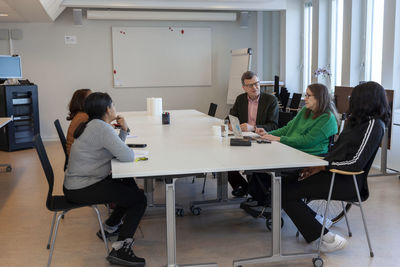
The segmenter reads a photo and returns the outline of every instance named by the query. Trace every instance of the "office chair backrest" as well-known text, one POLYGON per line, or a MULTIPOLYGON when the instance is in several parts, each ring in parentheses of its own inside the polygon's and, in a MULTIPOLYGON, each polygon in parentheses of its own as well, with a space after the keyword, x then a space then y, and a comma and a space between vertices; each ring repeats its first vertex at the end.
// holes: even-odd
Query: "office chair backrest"
POLYGON ((287 112, 279 111, 278 123, 278 127, 280 128, 286 126, 288 123, 292 118, 292 114, 291 112, 287 112))
POLYGON ((69 159, 66 146, 66 139, 60 124, 59 120, 58 119, 54 121, 54 124, 56 128, 58 135, 64 151, 65 156, 64 171, 66 170, 68 163, 68 159, 69 159))
POLYGON ((291 93, 282 91, 280 98, 281 103, 282 107, 282 110, 285 111, 289 100, 290 94, 291 93))
POLYGON ((328 152, 332 151, 332 149, 334 145, 335 139, 335 135, 333 135, 329 137, 328 150, 328 152))
POLYGON ((40 135, 38 133, 34 138, 33 142, 40 160, 43 169, 49 186, 49 189, 46 202, 46 206, 50 209, 51 205, 53 188, 54 184, 54 174, 49 160, 45 149, 40 135))
POLYGON ((275 74, 274 79, 274 89, 275 95, 278 99, 280 98, 279 87, 279 76, 276 76, 275 74))
POLYGON ((216 112, 217 108, 217 104, 213 103, 210 103, 208 114, 210 116, 215 117, 216 112))
POLYGON ((289 108, 294 109, 298 109, 300 104, 302 94, 297 93, 293 93, 292 100, 291 100, 289 108))
POLYGON ((67 155, 66 143, 66 139, 60 124, 59 120, 58 119, 54 121, 54 124, 56 128, 58 135, 62 145, 65 155, 67 155))

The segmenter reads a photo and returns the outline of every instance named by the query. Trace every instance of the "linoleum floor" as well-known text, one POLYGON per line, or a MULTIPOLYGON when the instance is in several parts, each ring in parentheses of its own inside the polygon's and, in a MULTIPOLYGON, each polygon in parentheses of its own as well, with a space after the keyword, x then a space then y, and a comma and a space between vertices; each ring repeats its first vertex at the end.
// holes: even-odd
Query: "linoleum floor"
MULTIPOLYGON (((265 256, 271 254, 271 233, 267 230, 263 219, 255 219, 247 215, 235 205, 222 207, 204 208, 199 216, 192 215, 189 209, 189 201, 214 198, 216 194, 216 180, 209 176, 206 185, 206 195, 201 194, 203 179, 196 179, 192 185, 192 178, 178 179, 176 186, 176 201, 185 208, 185 216, 176 218, 177 228, 177 262, 181 264, 216 262, 221 267, 231 266, 234 259, 265 256)), ((49 252, 46 247, 52 215, 45 207, 45 203, 48 187, 39 161, 34 149, 12 152, 0 152, 0 163, 12 163, 12 173, 0 172, 0 266, 46 266, 49 252)), ((337 252, 323 255, 324 265, 328 267, 345 266, 400 266, 400 232, 397 228, 400 224, 400 181, 397 176, 369 178, 370 197, 364 204, 375 257, 370 259, 367 243, 363 230, 361 216, 358 208, 352 208, 349 213, 353 234, 346 248, 337 252)), ((104 244, 94 235, 99 228, 93 209, 84 208, 69 212, 60 225, 53 257, 52 266, 110 266, 105 259, 104 244)), ((137 255, 146 258, 148 267, 166 266, 166 245, 165 210, 160 208, 147 210, 141 224, 144 237, 137 230, 134 250, 137 255)), ((316 244, 306 244, 302 237, 296 238, 296 229, 287 215, 283 214, 285 224, 282 230, 282 249, 284 253, 313 251, 316 244)), ((45 144, 56 178, 54 189, 56 194, 62 194, 63 169, 64 157, 60 142, 46 142, 45 144)), ((270 264, 266 266, 313 266, 310 259, 270 264)), ((156 182, 155 199, 156 203, 164 203, 165 190, 162 182, 156 182)), ((333 232, 346 236, 347 230, 344 220, 331 228, 333 232)), ((103 220, 107 217, 106 207, 100 206, 103 220)), ((138 180, 139 186, 143 182, 138 180)))

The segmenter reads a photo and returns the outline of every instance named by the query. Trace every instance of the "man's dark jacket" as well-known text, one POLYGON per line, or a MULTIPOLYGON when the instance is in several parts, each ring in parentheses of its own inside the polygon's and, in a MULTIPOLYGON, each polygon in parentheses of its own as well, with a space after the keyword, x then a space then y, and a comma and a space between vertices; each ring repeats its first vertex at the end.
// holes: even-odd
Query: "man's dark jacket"
MULTIPOLYGON (((264 93, 260 93, 260 97, 258 105, 256 120, 256 128, 264 128, 267 132, 278 128, 278 119, 279 111, 278 102, 276 97, 272 95, 264 93)), ((230 115, 238 117, 241 124, 248 122, 248 98, 247 93, 243 93, 237 97, 233 107, 230 111, 230 115)))

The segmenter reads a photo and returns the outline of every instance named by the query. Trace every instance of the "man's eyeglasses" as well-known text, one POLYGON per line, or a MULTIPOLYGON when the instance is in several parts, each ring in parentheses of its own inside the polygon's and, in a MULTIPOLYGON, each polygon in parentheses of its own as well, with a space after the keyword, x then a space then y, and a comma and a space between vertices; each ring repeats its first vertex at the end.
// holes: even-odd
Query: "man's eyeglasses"
POLYGON ((259 87, 260 86, 260 82, 258 80, 257 82, 250 84, 245 84, 244 87, 251 88, 255 86, 255 87, 259 87))

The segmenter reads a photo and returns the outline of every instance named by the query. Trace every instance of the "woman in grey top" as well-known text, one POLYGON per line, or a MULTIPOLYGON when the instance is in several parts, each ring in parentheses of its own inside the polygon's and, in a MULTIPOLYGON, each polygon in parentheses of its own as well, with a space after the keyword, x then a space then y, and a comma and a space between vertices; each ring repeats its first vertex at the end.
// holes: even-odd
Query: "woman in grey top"
MULTIPOLYGON (((64 186, 64 194, 69 201, 82 204, 103 203, 115 203, 116 207, 110 217, 105 221, 104 226, 106 237, 118 235, 118 240, 112 244, 113 248, 107 259, 110 263, 128 266, 145 266, 145 259, 135 256, 132 250, 133 236, 146 209, 147 201, 143 191, 138 188, 134 179, 111 179, 111 159, 116 158, 121 161, 129 162, 134 160, 134 153, 124 142, 128 133, 128 125, 122 116, 117 115, 111 97, 106 93, 95 92, 88 96, 85 102, 84 108, 89 117, 88 121, 79 125, 74 134, 75 140, 71 148, 68 167, 65 173, 64 186), (115 120, 122 126, 118 136, 110 123, 115 120)), ((102 239, 100 231, 96 234, 102 239)))

